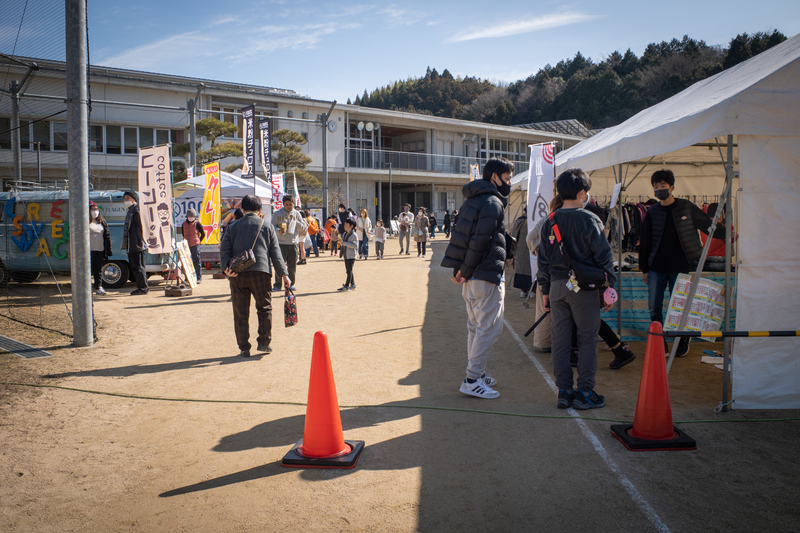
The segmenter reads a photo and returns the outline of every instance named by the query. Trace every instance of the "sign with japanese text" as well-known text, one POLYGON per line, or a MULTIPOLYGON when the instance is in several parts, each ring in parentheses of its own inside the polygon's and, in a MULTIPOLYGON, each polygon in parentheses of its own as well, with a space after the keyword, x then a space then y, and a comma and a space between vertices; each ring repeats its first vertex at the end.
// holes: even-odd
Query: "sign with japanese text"
MULTIPOLYGON (((709 279, 701 278, 698 283, 684 330, 691 331, 717 331, 720 327, 724 316, 725 298, 725 286, 709 279)), ((669 306, 664 325, 664 330, 678 330, 681 316, 686 304, 692 281, 691 274, 679 274, 676 280, 672 294, 670 298, 669 306)), ((714 343, 714 338, 700 337, 704 340, 714 343)))
MULTIPOLYGON (((527 194, 527 232, 530 232, 540 219, 549 216, 549 205, 554 196, 553 188, 554 174, 554 142, 544 144, 530 145, 531 150, 527 194)), ((532 275, 535 276, 538 271, 538 262, 531 249, 530 254, 532 275)))
POLYGON ((242 179, 253 179, 255 176, 255 157, 254 120, 255 106, 251 105, 241 109, 243 124, 243 150, 244 162, 241 175, 242 179))
POLYGON ((279 173, 275 174, 272 174, 272 183, 273 205, 273 211, 283 208, 282 198, 284 194, 283 175, 284 174, 279 173))
POLYGON ((271 141, 270 118, 261 118, 259 121, 259 127, 261 147, 261 162, 265 175, 265 179, 269 184, 272 180, 271 157, 271 141))
POLYGON ((159 147, 139 149, 138 163, 139 203, 143 234, 148 250, 152 254, 172 253, 173 249, 173 243, 172 190, 170 172, 170 145, 166 145, 159 147))
POLYGON ((470 181, 474 181, 478 179, 480 179, 480 172, 479 165, 475 164, 469 166, 470 170, 470 181))
POLYGON ((203 227, 205 232, 205 237, 200 244, 220 244, 220 239, 221 201, 219 163, 215 162, 204 166, 205 178, 205 188, 201 208, 199 212, 199 221, 203 227))

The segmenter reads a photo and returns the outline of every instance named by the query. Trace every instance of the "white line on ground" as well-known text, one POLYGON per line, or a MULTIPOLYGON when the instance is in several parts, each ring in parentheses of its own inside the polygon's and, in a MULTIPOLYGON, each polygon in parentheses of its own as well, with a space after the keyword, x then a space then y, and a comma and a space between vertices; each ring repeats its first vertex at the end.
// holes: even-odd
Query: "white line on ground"
MULTIPOLYGON (((670 533, 670 530, 629 479, 624 474, 616 463, 610 456, 600 441, 588 427, 582 419, 574 418, 576 422, 584 435, 615 476, 632 499, 641 509, 656 529, 663 533, 670 533)), ((557 396, 558 390, 551 376, 539 362, 511 326, 508 321, 504 319, 504 324, 527 356, 532 362, 553 392, 553 397, 557 396)), ((566 411, 573 417, 581 416, 571 408, 566 411)))

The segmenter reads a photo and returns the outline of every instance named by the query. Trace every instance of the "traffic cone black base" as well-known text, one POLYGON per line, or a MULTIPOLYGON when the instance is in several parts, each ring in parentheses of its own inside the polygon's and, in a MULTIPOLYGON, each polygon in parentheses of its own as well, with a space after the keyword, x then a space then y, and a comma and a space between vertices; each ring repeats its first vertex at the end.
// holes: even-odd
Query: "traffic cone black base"
POLYGON ((282 458, 282 466, 286 467, 303 468, 338 469, 354 469, 365 446, 365 441, 354 441, 346 440, 344 441, 349 450, 346 454, 340 456, 319 458, 307 457, 303 455, 301 449, 303 440, 302 439, 282 458))
POLYGON ((612 435, 624 445, 629 451, 670 451, 693 450, 697 449, 696 441, 687 435, 677 427, 673 426, 674 438, 666 440, 649 440, 633 437, 630 432, 634 425, 612 425, 611 428, 612 435))

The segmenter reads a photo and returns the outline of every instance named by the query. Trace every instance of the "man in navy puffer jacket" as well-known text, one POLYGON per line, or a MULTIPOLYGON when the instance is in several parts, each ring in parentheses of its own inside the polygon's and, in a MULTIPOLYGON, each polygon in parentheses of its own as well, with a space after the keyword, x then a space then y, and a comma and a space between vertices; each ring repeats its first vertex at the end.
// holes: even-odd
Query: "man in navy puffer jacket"
POLYGON ((487 161, 483 171, 483 179, 473 181, 465 185, 462 192, 466 199, 460 210, 460 217, 454 228, 441 266, 453 268, 455 283, 462 285, 462 296, 465 300, 468 316, 468 363, 465 380, 461 383, 460 392, 481 398, 497 398, 500 393, 492 388, 497 381, 485 372, 488 356, 503 327, 505 283, 504 270, 506 255, 504 212, 511 186, 510 182, 514 168, 513 164, 504 158, 494 158, 487 161))

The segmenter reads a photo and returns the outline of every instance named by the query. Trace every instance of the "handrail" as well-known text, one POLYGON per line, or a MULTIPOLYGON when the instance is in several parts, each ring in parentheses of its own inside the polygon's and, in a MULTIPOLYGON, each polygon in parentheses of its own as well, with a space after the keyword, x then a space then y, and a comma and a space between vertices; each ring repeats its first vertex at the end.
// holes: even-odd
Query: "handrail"
MULTIPOLYGON (((470 165, 478 164, 482 167, 486 162, 486 158, 465 157, 413 152, 406 152, 387 150, 376 150, 360 148, 346 148, 346 161, 345 166, 351 168, 365 168, 377 170, 388 170, 390 163, 393 170, 410 170, 428 172, 456 174, 468 176, 470 165)), ((527 170, 529 166, 529 161, 513 161, 516 172, 527 170)))

